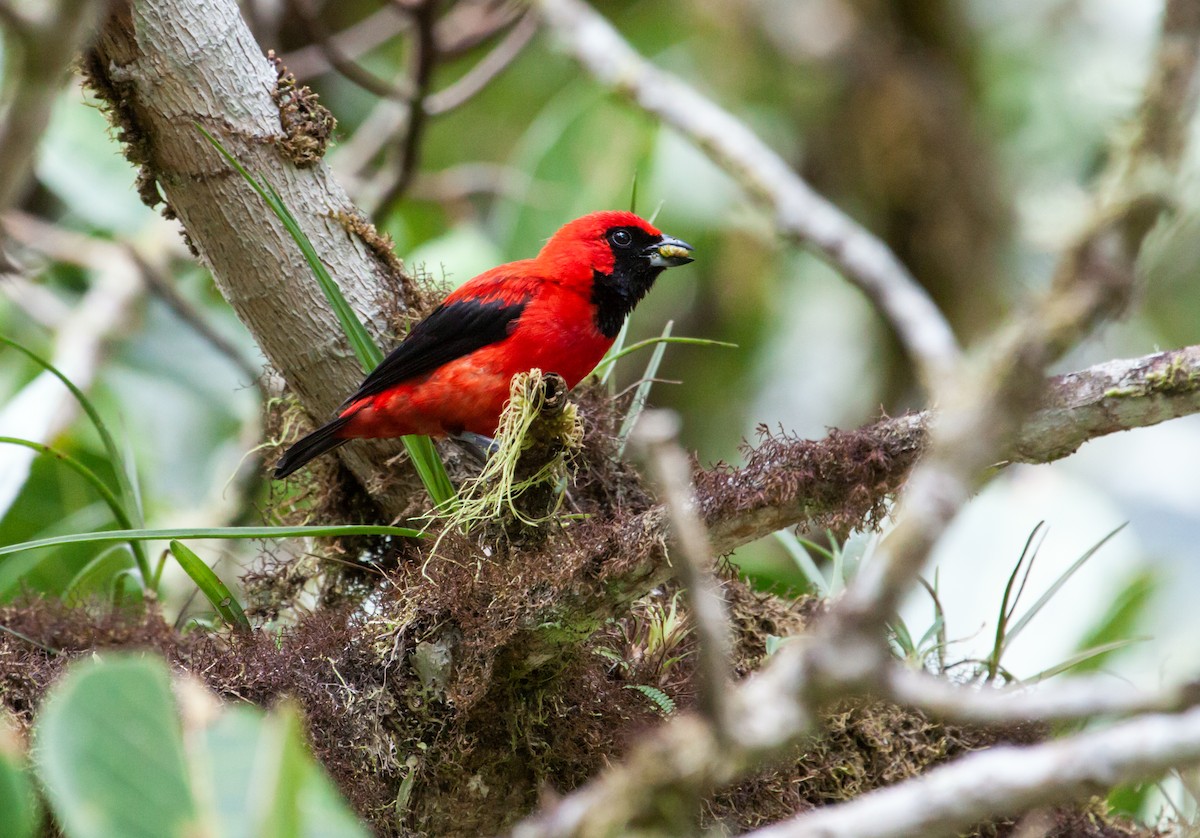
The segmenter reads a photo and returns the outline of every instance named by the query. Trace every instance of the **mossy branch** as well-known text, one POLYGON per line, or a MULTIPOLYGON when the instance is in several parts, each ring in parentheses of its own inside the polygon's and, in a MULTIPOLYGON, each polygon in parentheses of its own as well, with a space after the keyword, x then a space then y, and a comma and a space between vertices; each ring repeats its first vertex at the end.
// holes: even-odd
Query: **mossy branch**
MULTIPOLYGON (((932 411, 881 420, 853 431, 835 431, 819 442, 787 436, 767 436, 758 446, 747 449, 745 465, 737 468, 721 465, 695 472, 697 503, 709 529, 715 553, 722 554, 781 529, 799 525, 846 530, 876 524, 926 446, 932 411)), ((1046 380, 1043 399, 1017 432, 1013 446, 999 467, 1012 463, 1048 463, 1068 456, 1089 440, 1200 412, 1200 345, 1135 358, 1111 361, 1046 380)), ((596 626, 671 576, 662 548, 667 532, 666 510, 656 507, 613 529, 607 521, 595 526, 606 528, 603 543, 588 546, 596 555, 620 557, 621 567, 610 568, 602 586, 580 586, 557 603, 555 630, 537 629, 517 641, 524 666, 552 659, 562 644, 577 642, 591 632, 563 632, 562 625, 596 626)))

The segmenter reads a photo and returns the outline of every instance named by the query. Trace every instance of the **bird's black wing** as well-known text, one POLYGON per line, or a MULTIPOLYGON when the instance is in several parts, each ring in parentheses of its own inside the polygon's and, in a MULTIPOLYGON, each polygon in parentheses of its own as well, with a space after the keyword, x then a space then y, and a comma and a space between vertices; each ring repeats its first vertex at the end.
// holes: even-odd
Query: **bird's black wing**
POLYGON ((413 328, 406 337, 366 378, 356 393, 346 400, 345 404, 379 393, 407 380, 430 372, 447 363, 507 337, 528 301, 527 297, 516 301, 497 299, 481 302, 469 299, 444 303, 413 328))

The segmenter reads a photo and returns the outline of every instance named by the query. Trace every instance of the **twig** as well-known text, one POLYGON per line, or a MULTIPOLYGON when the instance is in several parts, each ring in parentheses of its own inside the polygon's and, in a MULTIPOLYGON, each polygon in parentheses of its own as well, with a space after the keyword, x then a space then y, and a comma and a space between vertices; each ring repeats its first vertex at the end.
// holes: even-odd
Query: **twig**
POLYGON ((424 105, 427 115, 438 115, 448 112, 464 104, 480 92, 515 60, 530 42, 538 29, 537 18, 527 13, 489 53, 453 84, 429 96, 424 105))
POLYGON ((434 33, 436 18, 437 0, 420 0, 412 7, 412 16, 415 29, 413 46, 412 93, 410 98, 404 138, 402 138, 400 167, 395 181, 382 197, 374 213, 375 220, 385 217, 410 186, 416 173, 424 130, 428 116, 424 105, 431 85, 433 72, 437 59, 437 50, 434 33))
POLYGON ((313 38, 313 43, 281 55, 282 62, 300 79, 308 79, 336 69, 329 56, 336 55, 345 61, 354 62, 358 56, 377 47, 410 28, 411 24, 406 16, 397 14, 391 7, 386 6, 358 22, 335 33, 324 32, 325 38, 313 38))
POLYGON ((791 820, 746 834, 748 838, 927 838, 954 835, 987 818, 1012 815, 1045 804, 1060 803, 1120 784, 1153 778, 1172 768, 1200 762, 1200 708, 1177 715, 1149 715, 1115 725, 1108 729, 1028 747, 1000 746, 942 765, 917 778, 863 795, 855 800, 805 813, 791 820))
POLYGON ((713 574, 713 553, 704 524, 697 511, 691 481, 691 464, 678 442, 680 423, 678 415, 668 411, 652 411, 643 415, 633 433, 633 442, 645 452, 653 478, 668 507, 674 541, 678 547, 676 572, 689 597, 698 651, 698 703, 702 713, 721 742, 729 740, 728 693, 730 675, 729 624, 724 603, 713 574))
POLYGON ((751 194, 774 212, 777 226, 784 236, 810 246, 864 292, 890 324, 916 364, 923 384, 931 390, 946 374, 960 354, 957 342, 945 318, 924 290, 884 243, 817 193, 742 122, 673 75, 656 68, 634 51, 602 17, 580 0, 536 0, 542 18, 574 58, 599 81, 634 101, 639 107, 686 135, 751 194))
POLYGON ((522 0, 482 0, 478 2, 457 2, 438 24, 435 31, 437 52, 444 59, 456 58, 479 45, 509 26, 527 12, 527 4, 522 0))
POLYGON ((1154 712, 1176 712, 1200 704, 1200 689, 1193 683, 1152 693, 1137 690, 1109 676, 1083 676, 1062 680, 1052 688, 991 687, 951 684, 944 678, 893 665, 885 677, 884 695, 890 700, 944 721, 960 724, 1009 726, 1035 720, 1042 723, 1077 721, 1104 716, 1126 716, 1154 712))
POLYGON ((1152 158, 1172 167, 1178 162, 1186 146, 1190 121, 1195 109, 1195 90, 1197 68, 1200 63, 1200 5, 1190 0, 1169 0, 1165 7, 1159 47, 1138 120, 1139 129, 1131 153, 1133 160, 1152 158))
MULTIPOLYGON (((899 488, 928 440, 928 427, 936 420, 933 410, 880 421, 855 431, 839 432, 820 442, 784 438, 770 440, 747 452, 746 464, 739 469, 719 468, 696 474, 701 505, 718 552, 722 553, 783 528, 816 519, 841 521, 848 529, 865 524, 862 516, 899 488)), ((996 466, 1014 462, 1048 463, 1068 456, 1089 440, 1200 412, 1200 345, 1129 359, 1117 359, 1046 380, 1040 406, 1025 419, 1009 452, 998 455, 996 466)))
MULTIPOLYGON (((948 374, 927 380, 940 407, 927 452, 909 477, 896 514, 897 526, 803 642, 783 647, 763 670, 732 693, 730 736, 720 737, 694 717, 669 724, 617 766, 517 829, 519 837, 613 834, 668 809, 657 805, 659 795, 703 794, 806 738, 814 714, 845 697, 887 694, 892 663, 883 639, 885 624, 916 579, 929 551, 984 476, 986 468, 1016 444, 1022 424, 1038 405, 1046 365, 1129 300, 1140 245, 1165 204, 1134 178, 1120 176, 1097 210, 1091 226, 1062 259, 1049 292, 964 361, 951 364, 954 354, 922 358, 925 376, 937 370, 948 374)), ((930 772, 924 777, 838 807, 807 814, 760 835, 949 835, 991 814, 1010 813, 1081 791, 1090 783, 1108 785, 1200 759, 1200 710, 1177 717, 1143 717, 1105 731, 1026 749, 999 748, 930 772)), ((665 118, 683 103, 685 112, 714 107, 671 78, 658 74, 628 49, 608 25, 577 0, 539 0, 544 15, 595 75, 630 92, 643 106, 665 118)), ((1197 409, 1193 383, 1170 379, 1189 391, 1189 409, 1197 409)), ((1072 702, 1060 701, 1045 708, 1061 710, 1072 702)))
POLYGON ((399 101, 408 101, 413 94, 412 90, 402 83, 393 84, 368 71, 343 52, 339 42, 321 20, 311 0, 289 0, 291 6, 308 32, 309 36, 333 68, 351 82, 379 97, 399 101))

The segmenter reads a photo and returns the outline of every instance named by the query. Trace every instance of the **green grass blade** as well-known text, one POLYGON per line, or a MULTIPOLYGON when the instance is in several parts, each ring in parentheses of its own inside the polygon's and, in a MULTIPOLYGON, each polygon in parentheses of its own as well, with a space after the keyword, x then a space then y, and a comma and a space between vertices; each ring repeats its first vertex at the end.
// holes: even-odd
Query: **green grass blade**
MULTIPOLYGON (((117 495, 125 501, 121 504, 130 522, 129 528, 145 525, 141 515, 140 497, 129 475, 133 471, 132 462, 126 460, 124 450, 120 448, 92 403, 81 390, 51 363, 25 347, 6 337, 0 336, 0 343, 17 350, 58 379, 74 397, 91 422, 98 434, 115 473, 118 487, 117 495)), ((140 570, 145 571, 149 569, 149 561, 141 547, 136 546, 134 552, 140 570)), ((150 585, 150 576, 143 579, 145 588, 150 585)))
POLYGON ((993 680, 996 676, 1004 650, 1007 645, 1007 634, 1012 616, 1025 585, 1024 580, 1014 596, 1013 590, 1022 567, 1026 567, 1025 574, 1026 582, 1041 543, 1034 547, 1035 540, 1045 525, 1045 521, 1040 521, 1030 533, 1018 561, 1008 579, 1002 597, 992 649, 987 660, 988 680, 993 680))
POLYGON ((1106 535, 1071 564, 1055 581, 1017 622, 1008 631, 1004 645, 1005 649, 1024 628, 1057 593, 1070 578, 1104 545, 1128 525, 1123 523, 1106 535))
MULTIPOLYGON (((270 184, 258 181, 213 135, 197 124, 199 130, 260 196, 277 217, 296 243, 314 274, 365 374, 383 362, 383 353, 371 337, 321 260, 314 247, 277 191, 270 184)), ((436 448, 427 436, 405 436, 402 441, 423 484, 437 506, 453 505, 456 493, 436 448)))
POLYGON ((722 347, 727 348, 738 348, 738 344, 722 341, 708 339, 685 337, 669 337, 665 335, 640 341, 617 351, 612 351, 600 361, 594 371, 605 370, 601 379, 602 384, 607 378, 613 363, 623 357, 644 348, 665 343, 722 347))
POLYGON ((1133 644, 1147 641, 1150 638, 1142 637, 1136 637, 1114 641, 1084 650, 1073 655, 1061 662, 1040 672, 1028 679, 1023 679, 1021 684, 1035 684, 1070 670, 1100 656, 1104 656, 1133 644))
POLYGON ((171 540, 169 549, 183 569, 209 601, 217 612, 227 624, 236 628, 248 631, 251 627, 242 607, 233 594, 209 566, 192 550, 177 540, 171 540))
POLYGON ((604 357, 597 366, 593 373, 603 368, 603 372, 600 376, 599 380, 602 385, 607 383, 614 368, 612 364, 607 361, 614 355, 621 352, 624 346, 631 320, 631 317, 627 317, 622 325, 616 339, 604 357))
MULTIPOLYGON (((98 493, 112 512, 114 517, 121 526, 128 530, 134 529, 136 525, 127 513, 125 506, 121 501, 95 472, 78 460, 63 452, 45 444, 20 438, 0 436, 0 444, 9 444, 24 447, 55 458, 84 478, 98 493)), ((148 589, 152 580, 150 565, 143 548, 131 540, 130 545, 142 576, 142 587, 148 589)), ((121 464, 117 462, 113 464, 115 470, 120 470, 121 464)))
POLYGON ((798 568, 821 598, 826 600, 829 596, 829 584, 802 542, 792 531, 782 530, 775 533, 775 537, 788 553, 798 568))
POLYGON ((374 369, 383 359, 383 354, 347 301, 341 290, 327 270, 313 246, 272 185, 263 184, 270 196, 268 203, 300 248, 306 260, 316 276, 328 301, 359 360, 364 373, 374 369))
POLYGON ((907 659, 914 658, 917 647, 914 643, 910 632, 903 620, 898 619, 894 622, 888 622, 887 627, 890 633, 889 639, 898 652, 900 657, 907 659))
POLYGON ((324 265, 312 244, 275 189, 253 175, 211 134, 201 126, 197 125, 198 129, 264 201, 277 217, 298 246, 318 281, 364 371, 368 371, 378 365, 383 356, 324 265))
POLYGON ((273 539, 295 537, 326 537, 356 535, 388 535, 400 537, 422 537, 422 532, 413 529, 379 525, 346 525, 328 526, 310 525, 293 527, 281 526, 250 527, 186 528, 113 530, 72 534, 52 537, 0 547, 0 556, 28 550, 74 543, 101 543, 115 541, 135 541, 189 539, 273 539))
POLYGON ((437 507, 447 511, 456 504, 457 497, 456 491, 432 440, 428 436, 416 435, 402 436, 402 441, 418 475, 437 507))
MULTIPOLYGON (((623 456, 629 435, 644 409, 651 388, 665 352, 666 342, 660 342, 655 348, 642 380, 639 384, 635 392, 634 398, 620 428, 618 435, 621 440, 618 451, 618 456, 623 456)), ((673 321, 668 321, 662 334, 662 338, 669 338, 673 327, 673 321)))
POLYGON ((124 549, 124 545, 118 544, 101 551, 81 568, 64 588, 60 598, 65 599, 69 597, 76 591, 81 589, 85 594, 88 588, 104 581, 114 582, 121 571, 132 570, 133 562, 129 553, 124 549))

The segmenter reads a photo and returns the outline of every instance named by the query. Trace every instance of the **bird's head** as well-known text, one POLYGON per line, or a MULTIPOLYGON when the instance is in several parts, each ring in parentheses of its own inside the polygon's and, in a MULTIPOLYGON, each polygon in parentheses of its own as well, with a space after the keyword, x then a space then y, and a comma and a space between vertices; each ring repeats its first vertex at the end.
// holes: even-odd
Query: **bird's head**
POLYGON ((692 247, 683 241, 665 235, 648 222, 631 212, 602 211, 580 217, 560 228, 537 256, 548 277, 563 283, 589 287, 592 300, 597 307, 596 322, 601 332, 609 337, 615 337, 626 317, 647 292, 664 269, 692 262, 692 247))

